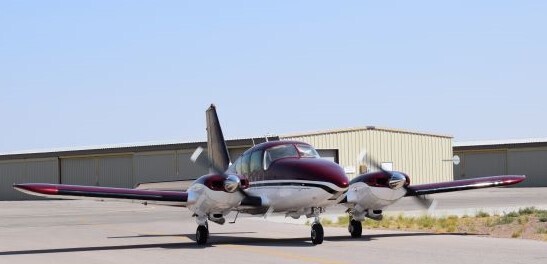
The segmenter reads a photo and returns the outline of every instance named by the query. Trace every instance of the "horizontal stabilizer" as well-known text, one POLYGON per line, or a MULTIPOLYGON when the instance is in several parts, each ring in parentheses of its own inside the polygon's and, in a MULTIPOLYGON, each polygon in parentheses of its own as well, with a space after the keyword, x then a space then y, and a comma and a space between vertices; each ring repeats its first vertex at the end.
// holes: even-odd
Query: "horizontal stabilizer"
POLYGON ((33 195, 53 198, 68 199, 98 199, 102 200, 106 199, 113 200, 123 200, 142 201, 160 204, 185 206, 188 196, 187 192, 169 191, 141 190, 133 189, 105 187, 68 185, 58 184, 28 183, 26 184, 17 184, 13 185, 14 188, 25 193, 33 195))
POLYGON ((407 187, 407 194, 404 196, 416 196, 437 193, 449 192, 465 190, 504 186, 516 184, 523 181, 526 177, 523 175, 504 175, 502 176, 498 176, 484 177, 469 179, 446 182, 416 185, 410 186, 407 187))

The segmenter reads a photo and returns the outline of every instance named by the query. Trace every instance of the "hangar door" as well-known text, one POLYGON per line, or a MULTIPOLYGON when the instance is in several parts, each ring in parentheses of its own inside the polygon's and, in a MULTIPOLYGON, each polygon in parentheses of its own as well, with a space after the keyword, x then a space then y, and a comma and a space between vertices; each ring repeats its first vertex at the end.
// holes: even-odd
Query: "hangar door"
POLYGON ((317 151, 321 158, 326 159, 332 161, 339 164, 338 151, 337 149, 317 149, 317 151))
POLYGON ((488 176, 501 175, 506 174, 507 166, 507 153, 504 149, 503 151, 475 152, 466 153, 461 155, 462 162, 458 165, 458 169, 455 171, 459 174, 453 176, 457 179, 464 179, 488 176))
POLYGON ((87 185, 94 186, 117 187, 130 188, 134 186, 135 182, 133 175, 133 160, 131 155, 121 155, 117 156, 104 156, 88 157, 66 158, 61 158, 61 184, 87 185))
POLYGON ((203 175, 208 174, 208 169, 203 167, 200 165, 191 161, 191 155, 193 154, 193 150, 180 150, 176 152, 177 160, 177 180, 194 180, 203 175))
POLYGON ((18 183, 29 183, 33 182, 48 183, 59 183, 59 167, 57 158, 45 158, 43 159, 29 159, 10 161, 0 161, 0 200, 36 200, 37 197, 22 193, 13 189, 12 185, 18 183))
POLYGON ((535 187, 547 187, 547 150, 510 150, 508 153, 508 174, 515 175, 526 175, 526 180, 519 184, 518 187, 524 187, 528 186, 535 187))
POLYGON ((160 151, 156 152, 148 152, 136 153, 134 156, 136 183, 147 183, 169 181, 175 181, 180 180, 177 174, 177 162, 176 151, 160 151))

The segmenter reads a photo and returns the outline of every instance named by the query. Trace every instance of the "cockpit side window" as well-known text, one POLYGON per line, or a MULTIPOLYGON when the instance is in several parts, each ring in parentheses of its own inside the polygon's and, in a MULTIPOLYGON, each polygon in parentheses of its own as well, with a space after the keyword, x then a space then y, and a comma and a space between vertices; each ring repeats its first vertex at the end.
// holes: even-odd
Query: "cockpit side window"
POLYGON ((240 157, 242 156, 238 157, 232 166, 234 169, 235 167, 235 172, 239 175, 241 175, 241 165, 242 157, 240 157))
POLYGON ((243 157, 242 155, 241 168, 241 174, 247 176, 249 173, 249 165, 250 161, 251 153, 244 153, 243 157))
POLYGON ((252 173, 256 171, 261 170, 263 166, 262 167, 263 157, 263 151, 261 150, 256 150, 258 151, 254 151, 251 155, 250 162, 250 172, 252 173))
POLYGON ((297 144, 296 147, 300 156, 300 157, 309 158, 318 158, 320 157, 316 150, 313 147, 309 145, 301 144, 297 144))
POLYGON ((272 147, 266 150, 264 156, 264 169, 267 170, 271 163, 276 160, 283 158, 292 157, 299 157, 297 150, 294 145, 290 144, 285 144, 287 145, 280 145, 272 147))

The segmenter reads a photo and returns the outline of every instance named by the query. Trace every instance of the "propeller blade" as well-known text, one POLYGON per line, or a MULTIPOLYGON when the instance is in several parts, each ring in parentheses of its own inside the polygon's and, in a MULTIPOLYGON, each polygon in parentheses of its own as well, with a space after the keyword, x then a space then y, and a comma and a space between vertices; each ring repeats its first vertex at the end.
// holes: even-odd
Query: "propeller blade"
POLYGON ((203 147, 198 147, 191 156, 191 161, 203 167, 211 169, 216 173, 221 175, 225 178, 227 178, 228 177, 223 170, 216 166, 214 164, 207 156, 203 156, 201 155, 204 151, 203 147))
POLYGON ((391 177, 392 173, 391 172, 386 170, 377 162, 375 158, 370 155, 368 155, 366 150, 364 148, 360 153, 358 157, 358 162, 361 163, 365 163, 381 171, 386 174, 390 175, 391 177), (369 158, 368 162, 367 160, 367 154, 369 158))
MULTIPOLYGON (((205 151, 202 147, 198 147, 191 156, 191 161, 203 167, 211 169, 216 173, 223 176, 225 180, 230 176, 226 174, 225 171, 218 167, 210 160, 208 156, 204 155, 200 155, 205 151)), ((243 196, 248 197, 249 195, 239 186, 236 190, 243 195, 243 196)))
POLYGON ((429 214, 433 213, 437 205, 437 201, 434 199, 430 199, 424 195, 419 195, 421 196, 414 196, 416 202, 417 200, 418 204, 428 211, 429 214))

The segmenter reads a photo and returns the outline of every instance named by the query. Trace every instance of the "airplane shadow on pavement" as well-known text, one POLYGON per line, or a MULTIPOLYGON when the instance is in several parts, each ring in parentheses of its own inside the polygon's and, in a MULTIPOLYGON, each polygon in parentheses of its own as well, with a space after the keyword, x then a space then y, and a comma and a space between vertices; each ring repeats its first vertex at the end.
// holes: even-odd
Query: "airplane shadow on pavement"
MULTIPOLYGON (((212 233, 208 244, 204 246, 195 245, 195 234, 176 234, 154 235, 144 235, 121 237, 109 237, 112 238, 137 238, 160 237, 188 237, 193 241, 183 242, 162 243, 142 244, 119 245, 109 246, 81 247, 60 248, 46 249, 21 250, 0 252, 0 256, 15 255, 50 254, 59 253, 84 252, 119 250, 141 249, 152 248, 175 249, 202 249, 208 247, 214 247, 217 245, 235 245, 258 246, 305 247, 314 247, 309 237, 287 238, 264 238, 233 236, 223 236, 223 234, 229 235, 255 232, 236 232, 234 233, 212 233)), ((364 235, 360 238, 352 238, 348 236, 326 236, 324 241, 369 241, 383 238, 394 237, 432 236, 443 235, 473 235, 475 234, 455 233, 399 233, 395 234, 386 234, 364 235)))

